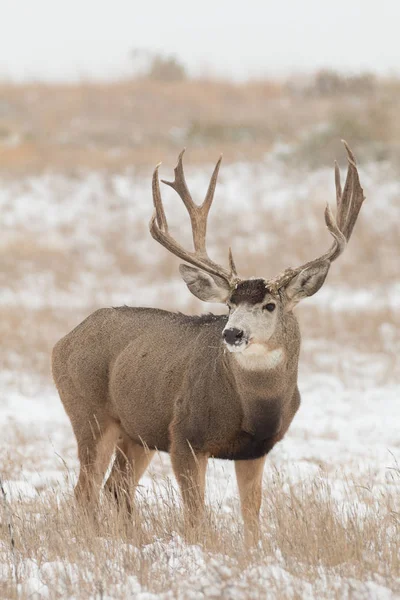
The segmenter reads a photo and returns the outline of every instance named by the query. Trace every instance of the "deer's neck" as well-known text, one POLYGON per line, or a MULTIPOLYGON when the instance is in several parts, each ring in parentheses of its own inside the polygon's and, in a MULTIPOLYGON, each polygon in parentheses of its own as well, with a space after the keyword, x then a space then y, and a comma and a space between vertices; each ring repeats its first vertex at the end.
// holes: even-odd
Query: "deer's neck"
POLYGON ((241 398, 255 398, 259 399, 271 397, 275 398, 286 394, 286 390, 291 389, 297 380, 297 370, 300 346, 300 335, 297 322, 293 317, 266 344, 251 344, 243 353, 230 353, 227 357, 232 375, 241 398))
POLYGON ((254 352, 248 354, 246 352, 230 354, 228 358, 230 363, 230 367, 238 392, 242 398, 276 396, 278 391, 282 386, 282 382, 285 377, 287 362, 287 357, 285 348, 281 346, 271 347, 256 348, 254 352))
POLYGON ((273 347, 262 344, 253 344, 243 352, 234 354, 233 358, 236 362, 239 369, 245 372, 250 371, 263 371, 267 372, 272 371, 282 366, 286 359, 286 355, 285 348, 281 345, 273 347))

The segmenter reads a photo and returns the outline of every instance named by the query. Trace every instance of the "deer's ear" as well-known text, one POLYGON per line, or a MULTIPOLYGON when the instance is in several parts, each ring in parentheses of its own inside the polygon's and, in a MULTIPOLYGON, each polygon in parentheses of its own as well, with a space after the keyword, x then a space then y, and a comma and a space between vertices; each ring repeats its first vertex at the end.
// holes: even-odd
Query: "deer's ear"
POLYGON ((229 297, 231 290, 229 284, 222 278, 215 275, 211 275, 197 268, 183 264, 181 264, 179 268, 182 277, 192 294, 201 300, 208 302, 225 303, 229 297))
POLYGON ((288 301, 286 305, 286 310, 291 310, 300 300, 313 295, 321 288, 325 280, 330 267, 330 261, 325 261, 317 265, 307 268, 302 271, 291 280, 285 289, 286 294, 288 301))

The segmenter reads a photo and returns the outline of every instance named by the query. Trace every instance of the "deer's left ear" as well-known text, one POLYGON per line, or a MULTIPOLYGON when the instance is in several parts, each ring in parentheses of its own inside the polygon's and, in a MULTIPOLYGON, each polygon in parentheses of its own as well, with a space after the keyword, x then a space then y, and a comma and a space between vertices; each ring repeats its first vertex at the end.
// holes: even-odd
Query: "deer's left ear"
POLYGON ((321 288, 325 280, 330 267, 330 261, 324 261, 318 265, 314 265, 303 270, 290 281, 285 290, 288 301, 285 308, 287 310, 292 310, 300 300, 313 295, 321 288))

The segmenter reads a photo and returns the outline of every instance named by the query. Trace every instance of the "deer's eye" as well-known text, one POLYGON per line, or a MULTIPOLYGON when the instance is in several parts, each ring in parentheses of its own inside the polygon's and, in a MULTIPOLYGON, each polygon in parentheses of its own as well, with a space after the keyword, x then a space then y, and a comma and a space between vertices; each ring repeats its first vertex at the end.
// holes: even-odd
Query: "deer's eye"
POLYGON ((273 312, 275 310, 276 304, 274 303, 267 303, 267 304, 263 306, 263 310, 267 310, 269 312, 273 312))

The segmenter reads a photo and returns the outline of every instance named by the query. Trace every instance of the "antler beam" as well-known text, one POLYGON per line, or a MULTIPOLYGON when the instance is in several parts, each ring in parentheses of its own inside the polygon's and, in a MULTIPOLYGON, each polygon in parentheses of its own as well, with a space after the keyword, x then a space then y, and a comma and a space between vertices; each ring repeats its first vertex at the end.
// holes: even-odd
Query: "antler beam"
POLYGON ((365 198, 362 187, 361 187, 354 154, 346 142, 342 140, 347 152, 348 160, 348 170, 345 185, 342 192, 338 163, 335 161, 335 177, 337 211, 335 219, 328 203, 325 210, 325 222, 328 229, 334 240, 332 246, 325 254, 294 269, 290 268, 285 270, 275 278, 268 281, 266 284, 269 289, 276 292, 281 288, 287 285, 292 278, 302 271, 320 263, 326 261, 333 262, 343 253, 350 238, 363 202, 365 198))
POLYGON ((173 182, 162 180, 162 182, 171 187, 178 193, 188 211, 191 223, 194 248, 194 252, 186 250, 170 235, 161 196, 158 172, 159 165, 156 166, 153 176, 152 184, 153 200, 155 211, 150 222, 150 232, 153 238, 173 254, 185 261, 198 267, 203 270, 226 280, 230 285, 234 286, 238 279, 235 265, 233 259, 231 249, 229 249, 229 271, 209 258, 206 247, 207 219, 213 201, 222 155, 219 159, 214 169, 204 201, 200 206, 194 203, 186 183, 183 167, 183 159, 184 149, 179 156, 177 165, 174 170, 175 177, 173 182))

